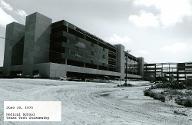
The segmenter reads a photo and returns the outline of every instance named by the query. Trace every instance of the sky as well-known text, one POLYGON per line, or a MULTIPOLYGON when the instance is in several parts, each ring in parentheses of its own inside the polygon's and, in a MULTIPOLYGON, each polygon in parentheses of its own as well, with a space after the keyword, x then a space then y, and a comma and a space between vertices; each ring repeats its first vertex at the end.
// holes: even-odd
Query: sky
MULTIPOLYGON (((131 51, 130 53, 137 57, 144 57, 146 63, 172 62, 191 62, 192 60, 192 12, 192 0, 0 0, 0 36, 5 36, 5 25, 14 21, 24 25, 26 16, 35 12, 39 12, 53 19, 53 23, 60 20, 65 20, 91 33, 112 44, 123 44, 127 50, 131 51)), ((4 40, 0 39, 0 67, 3 63, 4 47, 4 40)))

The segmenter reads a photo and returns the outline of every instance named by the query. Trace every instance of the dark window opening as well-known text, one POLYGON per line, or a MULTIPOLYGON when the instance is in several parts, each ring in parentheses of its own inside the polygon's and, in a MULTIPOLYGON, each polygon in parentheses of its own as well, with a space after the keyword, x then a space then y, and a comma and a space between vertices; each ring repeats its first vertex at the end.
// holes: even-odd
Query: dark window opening
POLYGON ((93 62, 94 61, 90 62, 93 64, 88 64, 87 62, 86 67, 89 68, 97 69, 97 65, 94 65, 93 62))
POLYGON ((88 74, 73 72, 67 72, 67 78, 68 76, 69 80, 71 80, 75 81, 73 80, 79 81, 83 80, 83 82, 86 78, 88 80, 99 79, 117 79, 120 77, 111 76, 107 76, 96 74, 88 74))
POLYGON ((99 70, 107 70, 109 69, 105 66, 99 66, 99 70))
POLYGON ((51 51, 50 54, 49 61, 53 63, 60 63, 65 64, 65 59, 66 58, 62 57, 62 53, 57 52, 53 51, 51 51))
POLYGON ((33 72, 33 76, 38 75, 39 75, 39 71, 38 70, 34 70, 33 72))
POLYGON ((68 60, 67 63, 69 65, 77 66, 82 67, 84 67, 84 63, 82 62, 72 60, 68 60))
POLYGON ((22 71, 11 71, 10 74, 11 77, 21 77, 22 75, 22 71))

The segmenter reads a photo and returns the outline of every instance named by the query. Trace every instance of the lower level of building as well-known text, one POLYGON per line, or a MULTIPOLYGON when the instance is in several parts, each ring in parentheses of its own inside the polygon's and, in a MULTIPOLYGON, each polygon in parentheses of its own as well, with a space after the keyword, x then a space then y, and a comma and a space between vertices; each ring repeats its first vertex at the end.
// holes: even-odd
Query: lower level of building
MULTIPOLYGON (((35 77, 46 78, 57 79, 59 78, 84 79, 125 79, 125 73, 123 74, 119 72, 110 71, 104 70, 95 69, 91 68, 74 66, 65 64, 51 63, 40 63, 42 64, 26 65, 28 66, 20 65, 12 66, 8 67, 4 67, 0 68, 0 72, 1 76, 6 77, 35 77)), ((128 74, 128 78, 133 79, 142 79, 142 76, 138 75, 130 74, 128 74)))

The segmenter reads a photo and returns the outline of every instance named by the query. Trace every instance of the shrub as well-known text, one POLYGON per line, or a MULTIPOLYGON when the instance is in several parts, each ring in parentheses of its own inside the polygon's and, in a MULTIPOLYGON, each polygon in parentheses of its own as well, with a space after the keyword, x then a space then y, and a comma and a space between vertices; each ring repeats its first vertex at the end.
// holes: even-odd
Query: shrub
POLYGON ((184 81, 183 80, 182 84, 185 85, 186 88, 192 88, 192 79, 188 79, 184 81))
POLYGON ((149 96, 157 100, 159 100, 163 102, 165 102, 165 96, 164 95, 160 93, 156 93, 152 91, 150 90, 152 89, 146 89, 144 92, 145 97, 146 96, 149 96))
POLYGON ((167 83, 160 83, 156 85, 158 89, 159 88, 168 88, 170 86, 169 83, 165 82, 167 83))
POLYGON ((189 90, 184 93, 188 96, 192 96, 192 91, 189 91, 189 90))
POLYGON ((178 105, 182 105, 186 107, 192 107, 192 98, 179 98, 175 99, 175 101, 178 105))
POLYGON ((169 90, 170 95, 178 95, 183 96, 184 94, 184 92, 177 90, 169 90))
POLYGON ((160 88, 164 88, 177 89, 184 89, 185 87, 186 86, 182 83, 177 81, 172 81, 172 82, 158 83, 151 87, 153 89, 160 88))
POLYGON ((179 105, 183 105, 182 101, 183 103, 183 99, 179 97, 175 99, 175 102, 179 105))
POLYGON ((184 106, 188 107, 192 107, 192 99, 188 98, 184 101, 184 106))
POLYGON ((162 94, 158 93, 154 93, 153 96, 154 99, 161 100, 159 101, 165 102, 165 96, 162 94))
POLYGON ((151 92, 150 89, 146 89, 145 91, 144 89, 144 96, 151 96, 151 92))
POLYGON ((174 81, 170 83, 170 88, 175 89, 184 89, 185 87, 185 86, 182 82, 174 81))

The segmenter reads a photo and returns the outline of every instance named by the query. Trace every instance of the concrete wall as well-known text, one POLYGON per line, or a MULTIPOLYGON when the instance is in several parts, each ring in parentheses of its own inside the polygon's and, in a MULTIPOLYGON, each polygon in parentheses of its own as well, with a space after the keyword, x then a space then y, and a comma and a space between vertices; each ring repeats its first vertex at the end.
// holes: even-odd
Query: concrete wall
POLYGON ((11 64, 12 65, 22 65, 23 63, 23 58, 24 44, 24 35, 23 38, 17 43, 16 44, 12 49, 11 64))
POLYGON ((49 62, 49 56, 50 38, 50 26, 52 21, 50 18, 46 17, 45 16, 38 13, 35 13, 28 16, 27 15, 26 22, 25 31, 24 50, 24 56, 23 61, 25 69, 24 74, 27 75, 32 75, 33 69, 33 64, 44 63, 49 62))
MULTIPOLYGON (((8 68, 13 64, 11 63, 15 61, 12 60, 19 58, 20 57, 14 56, 13 58, 13 49, 16 44, 24 37, 24 25, 22 25, 14 22, 12 23, 7 25, 6 30, 6 34, 5 47, 4 58, 4 62, 3 67, 5 67, 4 73, 7 77, 9 74, 10 69, 8 68)), ((17 53, 17 51, 14 51, 14 53, 17 53)), ((19 54, 18 56, 20 56, 19 54)))

